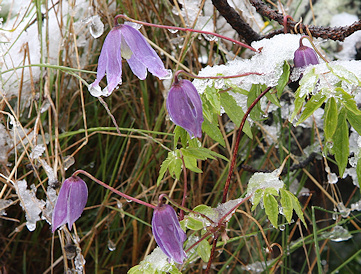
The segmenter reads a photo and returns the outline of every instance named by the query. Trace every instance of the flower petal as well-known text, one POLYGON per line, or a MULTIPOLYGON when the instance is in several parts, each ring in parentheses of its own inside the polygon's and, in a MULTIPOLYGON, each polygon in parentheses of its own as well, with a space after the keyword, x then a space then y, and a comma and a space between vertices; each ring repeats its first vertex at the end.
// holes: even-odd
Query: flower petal
MULTIPOLYGON (((165 68, 163 63, 160 58, 154 50, 149 44, 140 32, 136 29, 128 25, 122 25, 121 30, 123 37, 129 47, 133 53, 132 58, 134 59, 130 62, 134 63, 136 60, 141 63, 154 75, 160 78, 166 77, 169 73, 165 68)), ((136 75, 138 74, 133 71, 136 75)))
POLYGON ((127 59, 128 64, 132 71, 140 80, 144 80, 146 78, 147 74, 147 69, 145 65, 137 60, 133 54, 132 57, 129 59, 127 59))
POLYGON ((174 210, 171 206, 167 205, 163 205, 157 207, 154 211, 152 222, 152 228, 153 234, 157 243, 164 253, 178 263, 181 264, 186 256, 186 254, 183 249, 183 243, 186 238, 186 234, 181 228, 178 219, 174 210))
POLYGON ((200 138, 202 135, 202 131, 201 127, 204 120, 202 110, 202 102, 200 96, 197 91, 193 84, 188 80, 180 80, 172 86, 168 94, 166 105, 167 109, 172 121, 186 130, 193 139, 194 136, 200 138))
POLYGON ((68 204, 68 212, 67 221, 69 230, 71 230, 73 224, 81 215, 85 207, 87 201, 88 193, 87 185, 86 184, 83 180, 76 176, 70 178, 68 179, 74 178, 69 191, 68 204))
POLYGON ((59 194, 53 211, 52 218, 52 232, 54 233, 55 230, 63 225, 67 222, 68 208, 68 199, 71 182, 72 181, 69 181, 70 178, 65 180, 59 192, 59 194))

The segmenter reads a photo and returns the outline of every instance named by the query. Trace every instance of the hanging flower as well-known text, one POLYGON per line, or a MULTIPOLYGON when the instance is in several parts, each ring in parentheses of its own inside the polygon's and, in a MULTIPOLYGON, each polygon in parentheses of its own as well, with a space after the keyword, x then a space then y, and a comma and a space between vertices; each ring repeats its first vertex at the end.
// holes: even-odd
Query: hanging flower
POLYGON ((52 219, 52 233, 58 228, 67 223, 70 231, 73 224, 81 215, 83 211, 87 201, 88 193, 87 185, 83 180, 76 176, 72 176, 64 181, 60 190, 56 204, 53 212, 52 219))
POLYGON ((166 102, 166 106, 170 117, 173 122, 177 125, 185 129, 189 134, 192 138, 196 137, 200 138, 202 135, 202 124, 204 120, 202 110, 202 102, 199 94, 193 84, 188 80, 179 80, 175 77, 175 81, 172 86, 168 94, 166 102))
POLYGON ((98 62, 97 77, 95 81, 89 86, 89 90, 92 95, 96 97, 103 96, 109 96, 117 86, 122 83, 122 57, 126 59, 132 71, 139 79, 144 80, 147 74, 147 70, 159 78, 165 78, 169 75, 169 71, 165 69, 164 65, 159 57, 140 32, 136 29, 129 25, 116 25, 109 33, 105 39, 99 58, 98 62), (102 91, 99 85, 100 82, 105 75, 106 72, 107 84, 108 84, 102 91))
POLYGON ((302 37, 300 40, 300 46, 294 53, 294 64, 296 68, 299 68, 304 67, 310 65, 315 65, 319 64, 319 61, 316 52, 311 48, 303 45, 302 41, 302 37))
POLYGON ((171 206, 166 204, 163 204, 156 207, 153 214, 152 223, 152 230, 155 240, 161 249, 169 258, 173 259, 176 263, 182 264, 184 259, 186 258, 186 254, 183 248, 183 244, 186 239, 186 234, 181 228, 175 211, 171 206))

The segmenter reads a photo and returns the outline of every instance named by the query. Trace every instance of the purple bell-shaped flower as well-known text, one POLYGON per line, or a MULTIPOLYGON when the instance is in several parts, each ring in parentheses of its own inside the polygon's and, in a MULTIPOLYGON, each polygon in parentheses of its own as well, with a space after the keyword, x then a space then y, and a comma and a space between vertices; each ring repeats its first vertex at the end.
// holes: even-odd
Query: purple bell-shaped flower
POLYGON ((202 124, 204 120, 203 116, 202 107, 202 101, 199 94, 193 84, 188 80, 182 80, 178 81, 177 76, 168 94, 166 102, 166 106, 171 120, 177 125, 185 129, 189 134, 192 138, 196 137, 200 138, 202 135, 202 124))
POLYGON ((60 190, 58 197, 52 216, 52 233, 61 226, 67 223, 70 231, 73 224, 81 215, 85 207, 87 201, 88 193, 88 189, 86 184, 83 180, 76 176, 72 176, 64 181, 60 190))
POLYGON ((109 96, 117 86, 122 83, 122 57, 126 59, 132 71, 139 79, 144 80, 147 74, 147 69, 154 75, 160 78, 164 78, 170 75, 169 71, 165 69, 164 65, 160 58, 139 31, 131 26, 129 25, 121 24, 115 26, 108 34, 104 42, 99 58, 98 62, 97 77, 95 81, 89 86, 89 90, 92 95, 96 97, 103 96, 109 96), (107 83, 107 87, 102 90, 99 85, 100 82, 105 75, 106 72, 107 83))
POLYGON ((302 37, 300 40, 300 46, 294 53, 294 65, 297 69, 298 68, 304 67, 310 65, 315 65, 319 64, 318 56, 317 55, 315 51, 311 48, 303 45, 302 41, 302 37))
POLYGON ((152 221, 152 230, 155 240, 161 249, 169 258, 173 259, 176 263, 182 264, 184 259, 186 258, 186 254, 183 248, 183 244, 186 239, 186 234, 181 228, 175 211, 171 206, 166 204, 158 205, 154 210, 152 221))

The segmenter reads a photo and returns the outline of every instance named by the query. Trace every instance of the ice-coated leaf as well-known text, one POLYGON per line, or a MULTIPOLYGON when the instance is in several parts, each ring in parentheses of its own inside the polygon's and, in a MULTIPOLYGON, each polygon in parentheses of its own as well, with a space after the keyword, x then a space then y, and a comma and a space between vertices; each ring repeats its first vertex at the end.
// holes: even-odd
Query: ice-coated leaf
POLYGON ((264 195, 264 189, 259 189, 255 191, 253 195, 253 199, 252 201, 253 205, 251 210, 254 211, 257 206, 260 202, 262 198, 264 195))
MULTIPOLYGON (((229 117, 236 125, 238 127, 240 126, 244 113, 241 107, 237 105, 236 101, 235 100, 232 96, 225 92, 220 94, 221 98, 221 103, 225 111, 229 117)), ((249 123, 246 121, 244 126, 243 128, 243 132, 246 133, 249 138, 253 138, 253 137, 249 123)))
POLYGON ((298 91, 298 96, 301 97, 312 93, 315 87, 315 86, 319 79, 319 74, 318 76, 315 72, 315 68, 314 67, 308 71, 302 78, 300 81, 300 86, 297 91, 298 91))
POLYGON ((204 262, 208 262, 211 254, 211 251, 212 247, 206 239, 205 239, 199 243, 196 250, 197 253, 201 258, 204 262))
POLYGON ((321 92, 316 93, 318 94, 313 95, 310 99, 306 104, 304 109, 296 125, 296 126, 303 122, 304 121, 318 109, 323 103, 326 99, 327 97, 321 92))
POLYGON ((277 227, 278 221, 278 214, 279 212, 277 200, 276 201, 275 197, 270 194, 265 194, 263 197, 264 206, 266 214, 267 214, 268 218, 274 227, 277 227))
POLYGON ((335 131, 337 126, 338 114, 337 104, 335 99, 336 98, 332 97, 327 101, 325 108, 324 117, 324 133, 326 141, 332 140, 331 139, 335 131))
POLYGON ((294 110, 291 116, 290 121, 292 122, 301 109, 305 101, 306 95, 304 95, 301 97, 298 96, 299 92, 299 88, 296 92, 295 96, 295 100, 293 104, 294 104, 294 110))
POLYGON ((348 110, 352 112, 357 115, 361 115, 361 111, 358 108, 355 100, 353 96, 346 92, 341 88, 339 88, 339 87, 335 89, 336 91, 337 96, 339 100, 346 108, 348 110))
POLYGON ((281 200, 281 205, 283 209, 283 213, 288 223, 290 223, 292 219, 293 207, 292 197, 290 197, 290 195, 291 193, 282 188, 281 190, 280 188, 281 200))
POLYGON ((278 83, 276 87, 277 93, 278 98, 280 98, 283 92, 283 91, 289 80, 290 72, 290 67, 287 61, 285 61, 283 67, 283 72, 281 76, 278 81, 278 83))
POLYGON ((185 226, 190 229, 196 231, 197 231, 203 228, 204 226, 202 221, 196 219, 189 216, 188 216, 184 219, 185 223, 185 226))
POLYGON ((225 142, 223 138, 223 136, 220 130, 217 125, 209 122, 208 119, 205 119, 202 125, 202 130, 211 138, 215 141, 217 142, 224 147, 225 147, 225 142))
POLYGON ((339 168, 339 173, 340 177, 342 177, 348 162, 349 150, 349 131, 348 126, 346 120, 346 111, 343 107, 339 114, 338 118, 337 129, 334 134, 333 139, 334 143, 333 148, 333 150, 337 164, 339 168))
POLYGON ((358 85, 361 86, 361 83, 355 75, 355 74, 350 71, 349 71, 343 66, 336 64, 334 64, 326 63, 327 67, 331 70, 332 74, 333 74, 339 78, 339 79, 344 81, 350 84, 358 85))

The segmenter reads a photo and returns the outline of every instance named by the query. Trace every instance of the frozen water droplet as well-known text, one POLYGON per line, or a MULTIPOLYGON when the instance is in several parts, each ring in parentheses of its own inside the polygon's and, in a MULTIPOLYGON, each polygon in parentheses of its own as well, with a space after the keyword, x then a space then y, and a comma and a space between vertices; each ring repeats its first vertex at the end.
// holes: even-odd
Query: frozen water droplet
POLYGON ((123 206, 123 204, 119 201, 117 201, 117 208, 121 209, 123 206))
POLYGON ((48 110, 50 106, 50 102, 47 100, 45 100, 42 105, 40 111, 42 113, 43 113, 48 110))
POLYGON ((219 38, 213 35, 207 34, 202 34, 204 38, 208 41, 217 41, 218 39, 219 38))
POLYGON ((334 144, 332 143, 334 142, 327 142, 326 145, 329 149, 332 149, 334 144))
POLYGON ((330 240, 335 242, 346 241, 351 238, 352 238, 352 236, 349 231, 341 226, 337 225, 336 225, 333 230, 330 234, 329 236, 330 240))
POLYGON ((342 203, 344 202, 339 202, 341 203, 337 204, 338 211, 340 212, 342 217, 344 218, 348 217, 351 211, 350 209, 346 208, 344 204, 342 203))
POLYGON ((137 23, 127 21, 127 22, 124 23, 124 24, 132 27, 138 30, 142 27, 142 25, 137 23))
POLYGON ((167 69, 167 73, 169 73, 167 75, 163 77, 158 77, 162 80, 164 80, 171 79, 173 75, 172 70, 168 69, 167 69))
POLYGON ((104 30, 104 25, 100 19, 100 16, 98 15, 94 15, 96 16, 92 16, 90 22, 89 30, 91 34, 94 38, 98 38, 99 37, 103 34, 104 30))
POLYGON ((283 224, 279 226, 279 230, 282 231, 286 230, 285 229, 285 225, 283 224))
POLYGON ((99 97, 103 94, 101 89, 99 85, 95 85, 95 87, 92 83, 91 85, 89 85, 88 89, 91 95, 95 97, 99 97))
POLYGON ((327 165, 327 167, 325 167, 325 171, 326 173, 330 173, 330 169, 327 165))
POLYGON ((114 242, 113 241, 109 239, 108 242, 108 247, 109 251, 114 251, 116 248, 116 246, 114 242))
POLYGON ((75 161, 74 157, 70 156, 65 156, 64 159, 63 164, 64 170, 66 170, 75 163, 75 161))
POLYGON ((45 150, 45 146, 42 144, 38 145, 36 145, 33 149, 29 156, 30 158, 34 160, 34 159, 38 159, 44 152, 45 150))
POLYGON ((328 173, 327 176, 329 185, 330 184, 336 184, 338 182, 338 178, 336 174, 334 173, 328 173))
POLYGON ((127 199, 125 200, 129 203, 133 202, 131 201, 133 200, 127 199))
POLYGON ((172 33, 177 33, 178 31, 178 29, 167 29, 172 33))

